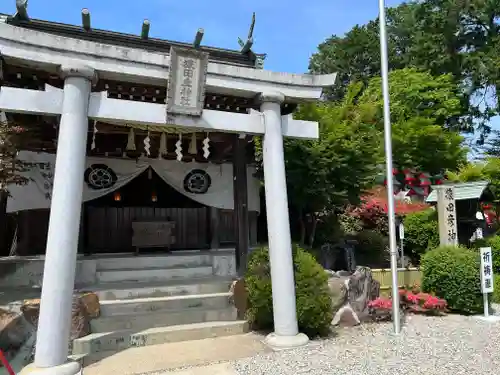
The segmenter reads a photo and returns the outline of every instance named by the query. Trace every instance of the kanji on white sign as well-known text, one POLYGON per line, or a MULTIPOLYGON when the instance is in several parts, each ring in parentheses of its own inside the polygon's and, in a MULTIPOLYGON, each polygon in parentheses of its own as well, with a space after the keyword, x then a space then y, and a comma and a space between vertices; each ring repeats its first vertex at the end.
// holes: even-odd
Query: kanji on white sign
POLYGON ((170 51, 171 64, 170 69, 168 83, 166 108, 167 112, 166 122, 170 123, 172 116, 178 115, 201 116, 204 106, 205 92, 206 74, 208 63, 208 53, 193 49, 189 49, 172 47, 170 51))
POLYGON ((491 247, 480 248, 481 266, 480 264, 481 285, 482 293, 492 293, 494 290, 493 266, 492 257, 492 252, 491 247))

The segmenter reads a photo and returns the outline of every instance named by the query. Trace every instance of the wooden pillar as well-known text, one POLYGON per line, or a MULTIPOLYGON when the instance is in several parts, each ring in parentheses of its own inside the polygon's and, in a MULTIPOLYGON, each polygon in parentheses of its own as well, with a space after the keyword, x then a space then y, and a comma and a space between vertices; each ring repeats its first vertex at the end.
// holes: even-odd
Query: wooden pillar
POLYGON ((258 213, 252 210, 249 214, 249 235, 250 241, 249 243, 250 247, 254 247, 257 243, 258 231, 258 213))
POLYGON ((7 237, 8 231, 8 225, 7 206, 8 192, 4 190, 0 190, 0 254, 3 256, 8 256, 9 254, 10 248, 7 237))
POLYGON ((220 216, 219 209, 214 207, 210 207, 209 212, 210 210, 210 249, 218 249, 220 246, 219 230, 219 226, 220 216))
POLYGON ((85 255, 91 255, 91 252, 89 248, 88 237, 88 214, 86 205, 82 202, 82 206, 80 222, 79 236, 78 247, 78 253, 82 253, 85 255))
POLYGON ((242 135, 234 135, 233 142, 233 180, 234 202, 234 211, 236 246, 236 264, 238 275, 242 276, 246 272, 247 262, 247 257, 249 246, 249 227, 247 177, 246 148, 247 143, 246 136, 242 135))

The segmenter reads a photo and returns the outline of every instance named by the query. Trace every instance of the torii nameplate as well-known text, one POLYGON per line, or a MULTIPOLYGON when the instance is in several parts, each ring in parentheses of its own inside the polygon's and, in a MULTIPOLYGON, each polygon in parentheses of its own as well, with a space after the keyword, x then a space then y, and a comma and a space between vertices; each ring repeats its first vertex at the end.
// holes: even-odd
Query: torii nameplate
POLYGON ((171 47, 170 53, 171 61, 167 93, 166 118, 170 115, 180 115, 201 116, 204 106, 205 90, 208 62, 208 53, 199 51, 194 49, 190 49, 171 47))

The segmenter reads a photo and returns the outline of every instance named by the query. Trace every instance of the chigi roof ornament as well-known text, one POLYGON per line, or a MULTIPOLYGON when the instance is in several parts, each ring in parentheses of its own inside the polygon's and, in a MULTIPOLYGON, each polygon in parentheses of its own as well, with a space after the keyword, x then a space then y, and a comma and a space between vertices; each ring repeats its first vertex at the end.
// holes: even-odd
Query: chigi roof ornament
POLYGON ((17 11, 14 17, 17 19, 22 20, 28 21, 29 17, 27 11, 28 4, 28 0, 16 0, 16 7, 17 11))
POLYGON ((247 54, 251 56, 255 62, 255 67, 258 69, 263 69, 264 65, 264 61, 267 56, 266 54, 257 54, 253 52, 251 48, 252 48, 254 41, 253 37, 253 33, 255 25, 256 17, 255 12, 253 12, 252 19, 249 30, 246 42, 245 42, 240 38, 238 38, 238 42, 241 48, 241 54, 247 54))

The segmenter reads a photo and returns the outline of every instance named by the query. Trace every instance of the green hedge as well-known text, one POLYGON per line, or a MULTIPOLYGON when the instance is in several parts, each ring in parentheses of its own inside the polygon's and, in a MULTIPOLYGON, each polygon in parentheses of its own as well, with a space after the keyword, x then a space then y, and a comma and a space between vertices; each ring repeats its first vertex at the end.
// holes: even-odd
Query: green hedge
POLYGON ((443 246, 429 251, 423 255, 421 262, 422 276, 422 287, 425 292, 433 293, 437 296, 446 300, 451 311, 468 314, 480 313, 483 309, 483 302, 480 287, 480 275, 479 271, 480 263, 479 255, 477 251, 468 249, 463 247, 443 246))
POLYGON ((499 234, 494 236, 488 237, 484 239, 475 241, 474 246, 475 248, 484 247, 491 247, 492 249, 493 266, 494 274, 500 275, 500 238, 499 234))
POLYGON ((404 245, 405 255, 409 256, 414 264, 419 264, 421 257, 428 249, 432 249, 439 246, 439 237, 437 215, 436 211, 431 209, 407 214, 404 219, 405 234, 404 245))
POLYGON ((499 304, 500 304, 500 275, 495 275, 494 278, 494 290, 492 298, 492 302, 499 304))
MULTIPOLYGON (((293 246, 294 273, 296 288, 296 302, 299 330, 311 337, 328 334, 333 316, 332 303, 328 285, 328 275, 316 261, 312 255, 297 246, 293 246)), ((273 315, 272 292, 268 248, 262 247, 252 252, 249 260, 247 273, 245 277, 249 306, 247 312, 247 319, 256 329, 273 329, 273 315)), ((278 263, 277 267, 282 267, 278 263)))

